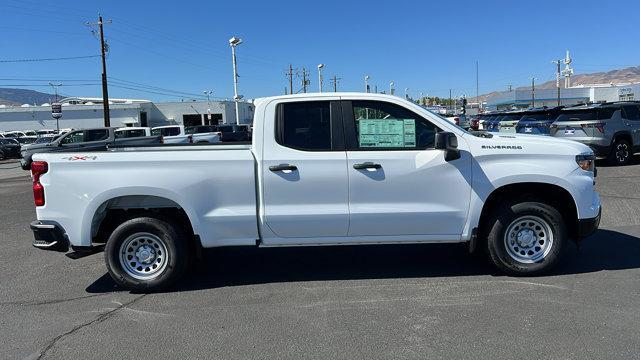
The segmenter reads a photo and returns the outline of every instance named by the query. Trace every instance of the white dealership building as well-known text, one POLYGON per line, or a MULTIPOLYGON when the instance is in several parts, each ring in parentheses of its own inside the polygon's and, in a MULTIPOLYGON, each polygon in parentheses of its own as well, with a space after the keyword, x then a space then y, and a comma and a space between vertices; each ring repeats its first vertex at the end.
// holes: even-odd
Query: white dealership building
MULTIPOLYGON (((119 127, 136 126, 147 126, 151 127, 174 124, 181 124, 188 126, 207 124, 235 124, 236 120, 235 111, 235 103, 231 101, 198 101, 160 102, 156 103, 148 100, 126 99, 110 99, 109 104, 111 126, 119 127)), ((0 131, 25 130, 56 129, 56 120, 52 117, 50 104, 34 105, 25 104, 20 106, 8 106, 0 105, 0 131)), ((61 100, 62 106, 62 117, 59 121, 59 129, 78 129, 104 126, 102 98, 90 98, 72 97, 61 100)), ((243 101, 238 103, 240 124, 251 124, 253 117, 254 107, 252 103, 243 101)))

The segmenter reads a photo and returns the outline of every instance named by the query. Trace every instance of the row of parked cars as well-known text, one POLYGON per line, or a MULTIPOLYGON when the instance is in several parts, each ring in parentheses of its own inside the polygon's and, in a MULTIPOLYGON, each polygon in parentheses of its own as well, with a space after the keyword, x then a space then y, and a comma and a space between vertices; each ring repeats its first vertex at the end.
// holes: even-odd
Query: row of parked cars
POLYGON ((599 103, 563 107, 541 108, 534 108, 526 110, 486 113, 470 117, 469 126, 472 130, 482 130, 490 132, 507 133, 517 133, 558 137, 580 142, 592 148, 597 156, 605 158, 613 165, 625 165, 630 162, 634 153, 640 151, 640 102, 632 101, 619 102, 599 103))
POLYGON ((0 159, 15 157, 21 157, 21 164, 24 170, 30 169, 32 154, 45 152, 66 151, 77 149, 85 151, 97 150, 112 146, 124 145, 131 146, 159 144, 207 144, 238 141, 249 141, 251 137, 251 128, 247 125, 209 125, 185 127, 181 124, 156 127, 97 128, 77 130, 67 129, 59 132, 36 134, 35 139, 31 141, 24 141, 24 139, 32 137, 30 131, 16 132, 6 132, 0 139, 0 159))

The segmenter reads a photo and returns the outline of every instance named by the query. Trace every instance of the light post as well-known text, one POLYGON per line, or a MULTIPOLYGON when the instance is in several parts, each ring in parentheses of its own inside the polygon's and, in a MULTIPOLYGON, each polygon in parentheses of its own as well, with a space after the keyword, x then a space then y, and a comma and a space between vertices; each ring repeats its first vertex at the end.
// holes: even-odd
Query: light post
POLYGON ((318 72, 318 76, 319 92, 322 93, 323 89, 323 85, 322 68, 326 65, 322 64, 318 64, 317 66, 318 72))
POLYGON ((405 88, 405 99, 409 100, 407 99, 409 99, 409 95, 408 94, 409 88, 405 88))
POLYGON ((365 84, 365 92, 368 93, 370 92, 369 84, 368 81, 370 78, 367 74, 364 78, 365 84))
POLYGON ((55 101, 53 105, 52 103, 52 115, 56 120, 56 130, 59 134, 59 119, 62 117, 61 106, 58 102, 58 87, 63 85, 61 84, 63 83, 53 83, 49 82, 49 85, 53 88, 55 95, 55 101))
POLYGON ((241 44, 243 41, 242 39, 234 37, 228 40, 232 50, 233 73, 234 79, 234 98, 235 106, 236 124, 238 125, 240 124, 239 109, 239 105, 238 103, 242 97, 241 95, 238 95, 237 86, 238 81, 237 68, 236 55, 235 50, 237 45, 241 44))
POLYGON ((389 84, 390 90, 390 95, 394 95, 394 90, 393 85, 394 87, 394 83, 392 80, 389 84))
MULTIPOLYGON (((207 106, 208 104, 207 113, 207 120, 210 122, 212 118, 211 114, 211 110, 210 95, 213 94, 213 91, 206 91, 206 90, 202 92, 206 95, 207 99, 207 106)), ((211 124, 206 124, 209 125, 211 124)))

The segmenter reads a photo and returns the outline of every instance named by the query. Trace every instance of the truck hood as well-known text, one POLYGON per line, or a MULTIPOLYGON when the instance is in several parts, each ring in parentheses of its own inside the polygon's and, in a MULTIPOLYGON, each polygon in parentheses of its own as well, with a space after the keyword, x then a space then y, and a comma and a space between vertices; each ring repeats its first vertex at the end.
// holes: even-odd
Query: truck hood
POLYGON ((489 133, 494 136, 490 138, 484 137, 480 137, 469 134, 464 137, 472 147, 490 151, 497 151, 530 155, 533 154, 543 154, 574 155, 586 153, 593 153, 592 149, 585 145, 575 141, 556 138, 548 136, 521 134, 511 134, 489 133))

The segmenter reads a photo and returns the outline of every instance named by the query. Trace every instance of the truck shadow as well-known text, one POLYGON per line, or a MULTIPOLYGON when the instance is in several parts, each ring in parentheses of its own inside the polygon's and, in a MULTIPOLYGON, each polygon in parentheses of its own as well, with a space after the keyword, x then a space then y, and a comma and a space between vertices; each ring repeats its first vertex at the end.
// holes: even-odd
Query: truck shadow
MULTIPOLYGON (((483 257, 467 255, 466 244, 426 244, 417 245, 342 246, 281 248, 223 248, 205 251, 202 261, 193 269, 179 285, 168 291, 189 291, 222 287, 284 282, 367 279, 414 278, 488 275, 505 276, 496 270, 483 257)), ((640 238, 611 230, 600 230, 578 248, 571 242, 562 261, 548 276, 572 275, 607 270, 640 269, 640 238)), ((85 289, 90 293, 101 293, 125 290, 118 288, 109 275, 105 274, 85 289)))

